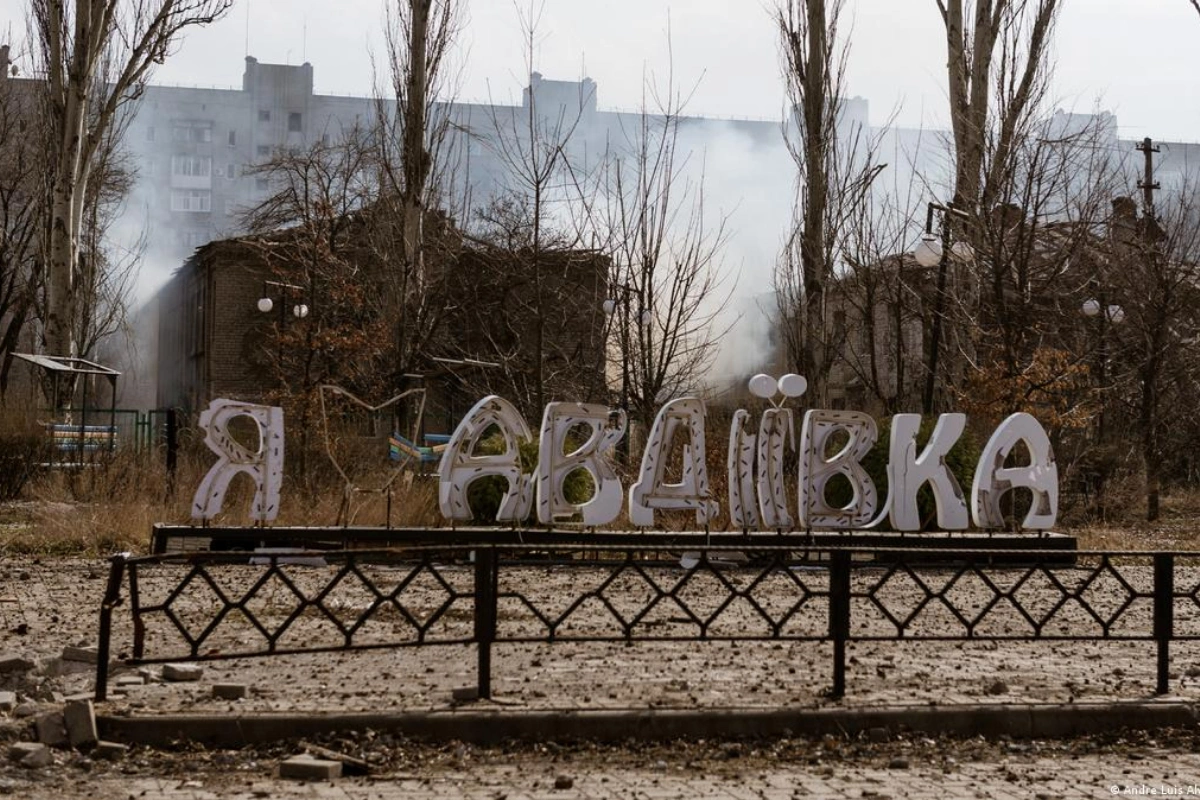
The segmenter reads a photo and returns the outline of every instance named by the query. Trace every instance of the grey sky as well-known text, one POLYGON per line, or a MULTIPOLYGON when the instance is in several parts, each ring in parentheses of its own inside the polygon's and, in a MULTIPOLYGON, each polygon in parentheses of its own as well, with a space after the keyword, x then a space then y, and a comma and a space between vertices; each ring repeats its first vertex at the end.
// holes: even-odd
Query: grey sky
MULTIPOLYGON (((687 86, 699 82, 690 110, 707 115, 779 118, 782 104, 775 43, 766 1, 752 0, 547 0, 543 9, 535 67, 548 77, 567 79, 586 74, 598 82, 601 107, 635 107, 640 100, 643 68, 663 74, 666 67, 666 29, 671 24, 676 77, 687 86)), ((1063 107, 1085 112, 1096 102, 1118 114, 1123 136, 1197 141, 1200 131, 1200 18, 1186 0, 1066 0, 1057 43, 1057 94, 1063 107)), ((249 52, 265 62, 313 62, 318 92, 367 94, 372 83, 371 51, 380 52, 381 0, 238 0, 231 15, 210 29, 193 32, 177 54, 159 70, 155 80, 168 83, 239 85, 249 17, 249 52)), ((848 0, 853 26, 849 92, 870 99, 873 122, 881 122, 898 107, 898 124, 939 126, 944 118, 944 49, 935 0, 848 0)), ((505 101, 518 97, 525 78, 524 51, 516 11, 511 0, 470 0, 463 46, 460 98, 505 101)), ((17 35, 23 30, 24 0, 0 0, 0 16, 17 35)))

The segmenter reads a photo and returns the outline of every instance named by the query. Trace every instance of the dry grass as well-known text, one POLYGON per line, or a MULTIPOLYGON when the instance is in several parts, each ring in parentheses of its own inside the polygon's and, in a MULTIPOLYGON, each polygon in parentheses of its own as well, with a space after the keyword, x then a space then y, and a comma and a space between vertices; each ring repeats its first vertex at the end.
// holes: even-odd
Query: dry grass
MULTIPOLYGON (((169 492, 162 452, 120 452, 104 466, 80 470, 45 470, 26 486, 22 501, 0 505, 0 555, 16 553, 105 555, 118 550, 144 551, 154 523, 189 524, 192 493, 213 461, 213 455, 197 444, 181 452, 175 491, 169 492)), ((1153 549, 1200 550, 1200 490, 1177 489, 1163 494, 1161 519, 1153 523, 1145 522, 1140 480, 1135 476, 1111 482, 1106 492, 1107 518, 1102 522, 1086 518, 1083 502, 1066 503, 1060 531, 1078 535, 1080 548, 1103 550, 1153 549)), ((320 450, 312 451, 309 479, 285 478, 282 509, 275 525, 338 525, 345 487, 320 450)), ((435 477, 403 475, 394 482, 390 524, 399 527, 434 527, 446 525, 438 510, 435 477)), ((721 436, 728 433, 710 424, 707 458, 711 487, 716 497, 722 498, 720 515, 712 521, 712 530, 726 530, 728 519, 725 497, 725 454, 721 436)), ((235 478, 218 524, 247 525, 252 486, 248 477, 235 478)), ((386 495, 363 493, 352 495, 352 524, 383 525, 389 523, 386 495)), ((658 514, 659 527, 671 530, 695 529, 694 514, 690 513, 658 514)), ((376 487, 388 484, 391 466, 381 461, 378 467, 357 472, 362 485, 376 487)), ((616 468, 626 489, 637 477, 638 452, 634 452, 629 465, 616 468)), ((624 512, 611 527, 628 528, 624 512)), ((292 450, 288 466, 296 466, 292 450)))
MULTIPOLYGON (((0 506, 0 554, 23 553, 45 555, 104 555, 120 550, 145 551, 154 523, 189 524, 193 493, 215 458, 205 450, 181 453, 173 492, 169 487, 162 452, 119 452, 102 466, 71 470, 44 470, 25 487, 24 500, 0 506)), ((319 470, 307 481, 285 476, 281 512, 274 525, 337 525, 344 489, 333 471, 319 470)), ((390 523, 395 526, 436 526, 443 523, 437 511, 436 481, 431 477, 401 478, 394 485, 390 523)), ((238 476, 231 484, 222 513, 212 523, 246 526, 253 487, 249 477, 238 476)), ((387 521, 386 495, 357 493, 353 498, 354 524, 383 526, 387 521)), ((387 482, 382 475, 377 485, 387 482)))

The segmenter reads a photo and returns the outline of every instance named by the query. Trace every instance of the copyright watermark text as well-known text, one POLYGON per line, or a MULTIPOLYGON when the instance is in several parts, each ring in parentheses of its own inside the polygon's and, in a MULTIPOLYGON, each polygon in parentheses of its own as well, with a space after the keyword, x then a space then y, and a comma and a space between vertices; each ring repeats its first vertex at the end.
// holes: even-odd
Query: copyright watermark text
POLYGON ((1200 784, 1180 785, 1156 784, 1114 784, 1109 785, 1109 792, 1114 796, 1147 796, 1170 797, 1200 797, 1200 784))

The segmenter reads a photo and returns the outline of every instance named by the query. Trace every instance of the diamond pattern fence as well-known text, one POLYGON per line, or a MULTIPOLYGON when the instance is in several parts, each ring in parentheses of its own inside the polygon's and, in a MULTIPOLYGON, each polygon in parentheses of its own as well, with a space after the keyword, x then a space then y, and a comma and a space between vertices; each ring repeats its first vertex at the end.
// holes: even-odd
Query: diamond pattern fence
POLYGON ((908 640, 1139 640, 1156 643, 1158 692, 1167 692, 1170 641, 1200 638, 1200 555, 1179 553, 1079 552, 1074 564, 1064 564, 1059 553, 965 550, 946 561, 947 550, 803 549, 781 545, 746 552, 710 547, 683 563, 641 534, 635 546, 547 547, 471 542, 469 534, 448 534, 452 544, 379 550, 294 551, 263 554, 212 552, 137 557, 114 555, 101 615, 96 698, 105 699, 115 610, 127 603, 132 641, 121 657, 130 664, 468 643, 477 648, 479 696, 491 696, 491 650, 496 643, 545 642, 768 640, 831 641, 834 652, 831 695, 846 692, 846 643, 853 641, 908 640))

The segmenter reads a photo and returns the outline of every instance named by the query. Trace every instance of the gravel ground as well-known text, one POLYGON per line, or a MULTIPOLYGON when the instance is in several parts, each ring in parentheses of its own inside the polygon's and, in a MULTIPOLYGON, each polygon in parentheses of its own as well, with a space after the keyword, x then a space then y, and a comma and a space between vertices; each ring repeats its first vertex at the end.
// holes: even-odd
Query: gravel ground
MULTIPOLYGON (((832 647, 821 642, 499 643, 493 654, 493 691, 498 703, 527 708, 818 706, 835 702, 823 696, 831 681, 832 647)), ((956 642, 881 641, 850 643, 846 705, 946 704, 989 702, 1078 702, 1151 698, 1154 686, 1154 647, 1149 642, 956 642)), ((445 708, 454 704, 453 691, 476 683, 475 647, 456 645, 223 660, 205 664, 203 680, 195 683, 163 683, 152 666, 146 686, 116 686, 109 713, 305 711, 445 708), (212 683, 237 682, 248 684, 250 696, 237 702, 213 698, 212 683)), ((46 700, 91 689, 92 666, 58 659, 66 645, 95 644, 98 608, 107 572, 102 561, 33 561, 0 568, 0 621, 4 633, 0 652, 28 656, 40 666, 24 676, 0 675, 0 685, 46 700)), ((545 614, 560 614, 574 594, 603 580, 608 571, 530 567, 502 574, 501 591, 518 592, 545 614)), ((1200 642, 1179 642, 1172 647, 1171 699, 1200 700, 1200 642)), ((224 618, 205 645, 205 653, 227 653, 259 646, 262 635, 235 611, 224 618)), ((198 580, 171 605, 177 617, 198 631, 216 616, 215 594, 198 580)), ((340 635, 332 620, 312 610, 295 621, 281 644, 334 644, 340 635)), ((407 611, 422 620, 449 597, 446 589, 425 573, 410 583, 402 596, 407 611)), ((264 587, 248 605, 269 630, 281 625, 295 606, 290 589, 264 587)), ((908 576, 897 576, 878 592, 882 605, 898 616, 910 612, 924 595, 908 576)), ((560 628, 562 634, 615 632, 614 617, 593 599, 560 628)), ((148 618, 146 656, 184 653, 179 635, 165 615, 148 618)), ((717 633, 763 629, 763 619, 740 599, 721 612, 711 629, 717 633)), ((644 630, 665 636, 695 628, 680 608, 664 601, 646 618, 644 630)), ((429 630, 430 639, 470 635, 470 598, 461 598, 429 630)), ((326 596, 326 604, 343 623, 358 617, 369 597, 348 582, 326 596)), ((384 608, 360 632, 368 640, 412 636, 411 625, 398 612, 384 608)), ((173 568, 147 571, 140 581, 143 604, 162 600, 184 574, 173 568)), ((500 633, 537 633, 537 621, 524 602, 501 602, 500 633)), ((1106 572, 1084 592, 1104 618, 1114 612, 1122 591, 1106 572)), ((1018 593, 1023 603, 1041 615, 1062 595, 1040 575, 1018 593)), ((852 611, 857 633, 883 634, 896 630, 878 608, 863 600, 852 611)), ((780 583, 755 589, 766 611, 776 615, 796 601, 796 585, 780 583)), ((991 594, 977 581, 962 581, 948 592, 956 605, 977 614, 991 594)), ((619 611, 631 615, 644 582, 628 576, 605 592, 619 611)), ((263 570, 242 566, 215 574, 227 594, 238 598, 263 570)), ((712 585, 698 584, 679 593, 703 616, 713 612, 722 596, 712 585)), ((824 601, 814 597, 797 614, 793 629, 816 633, 826 625, 824 601)), ((979 626, 1019 633, 1029 625, 1003 602, 979 626)), ((334 568, 288 567, 302 592, 317 593, 334 568)), ((126 607, 117 608, 113 656, 129 654, 133 636, 126 607)), ((1098 623, 1073 601, 1058 613, 1066 629, 1097 629, 1098 623)), ((932 603, 916 628, 930 633, 954 624, 945 610, 932 603)), ((1123 566, 1119 574, 1137 591, 1147 588, 1151 576, 1148 566, 1123 566)), ((470 586, 470 568, 446 565, 437 572, 453 589, 470 586)), ((410 569, 380 566, 369 573, 380 586, 394 587, 410 569)), ((1197 625, 1194 602, 1177 602, 1177 631, 1197 625)), ((1138 600, 1121 619, 1149 628, 1148 601, 1138 600)), ((1055 579, 1078 590, 1088 570, 1055 570, 1055 579)), ((935 590, 949 580, 949 571, 926 571, 917 576, 935 590)), ((866 571, 856 576, 856 591, 879 581, 882 571, 866 571)), ((679 569, 647 571, 664 586, 683 574, 679 569)), ((820 589, 825 573, 813 571, 798 576, 807 586, 820 589)), ((730 573, 728 580, 745 585, 753 576, 730 573)))
POLYGON ((1015 798, 1106 797, 1129 795, 1144 786, 1200 789, 1200 742, 1195 731, 1164 731, 1079 738, 1069 741, 995 741, 871 733, 855 738, 789 739, 604 746, 584 743, 555 743, 479 748, 452 742, 435 747, 373 732, 320 739, 316 745, 367 762, 369 774, 309 785, 275 778, 279 761, 301 751, 307 743, 292 742, 234 751, 208 750, 159 751, 137 748, 118 765, 64 752, 53 766, 33 771, 0 761, 0 793, 31 800, 87 797, 96 800, 210 800, 214 798, 438 798, 465 797, 513 800, 536 797, 573 798, 765 798, 856 797, 880 800, 918 796, 1015 798))

